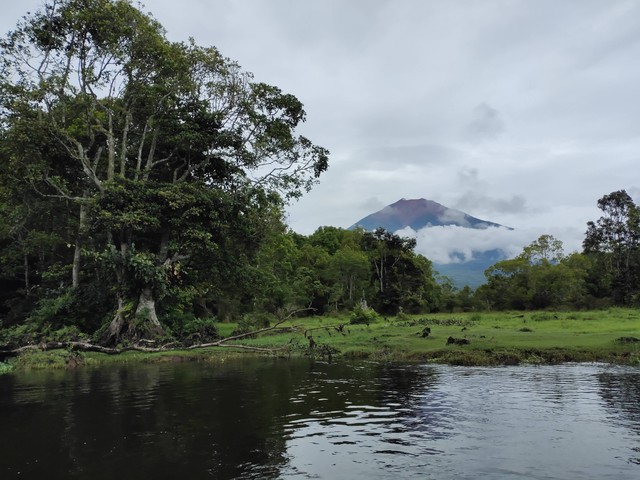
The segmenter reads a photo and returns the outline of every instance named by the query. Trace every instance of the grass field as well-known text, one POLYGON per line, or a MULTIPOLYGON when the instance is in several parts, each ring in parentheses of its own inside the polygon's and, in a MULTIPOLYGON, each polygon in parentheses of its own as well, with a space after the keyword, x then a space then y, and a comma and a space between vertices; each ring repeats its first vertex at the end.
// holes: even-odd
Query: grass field
MULTIPOLYGON (((463 365, 543 364, 569 362, 601 362, 640 365, 640 309, 612 309, 604 311, 570 312, 524 312, 435 314, 382 318, 368 325, 350 325, 348 317, 313 317, 289 320, 280 326, 287 328, 286 332, 273 332, 235 342, 241 345, 276 349, 275 355, 306 355, 323 358, 343 357, 384 361, 417 361, 463 365), (448 344, 449 336, 466 344, 448 344), (423 337, 425 328, 430 330, 429 336, 423 337)), ((236 349, 215 347, 195 350, 178 350, 155 353, 128 352, 118 355, 61 351, 40 352, 34 351, 11 360, 9 364, 0 364, 0 374, 14 369, 74 367, 107 363, 198 361, 224 361, 229 358, 247 354, 236 349)), ((238 326, 233 323, 220 323, 218 332, 223 336, 229 336, 238 326)))
MULTIPOLYGON (((347 357, 398 360, 422 360, 446 363, 477 365, 513 363, 556 363, 566 361, 600 361, 622 363, 640 363, 640 310, 613 309, 608 311, 570 312, 517 312, 446 314, 411 316, 383 319, 369 325, 349 325, 347 318, 325 317, 294 321, 290 324, 306 328, 316 344, 314 348, 320 354, 334 350, 347 357), (468 340, 468 345, 447 345, 448 338, 468 340), (422 337, 422 331, 427 327, 431 330, 428 337, 422 337), (338 332, 335 326, 345 324, 343 332, 338 332)), ((294 350, 310 353, 309 341, 303 334, 288 333, 269 335, 243 342, 248 345, 268 347, 292 345, 294 350)))

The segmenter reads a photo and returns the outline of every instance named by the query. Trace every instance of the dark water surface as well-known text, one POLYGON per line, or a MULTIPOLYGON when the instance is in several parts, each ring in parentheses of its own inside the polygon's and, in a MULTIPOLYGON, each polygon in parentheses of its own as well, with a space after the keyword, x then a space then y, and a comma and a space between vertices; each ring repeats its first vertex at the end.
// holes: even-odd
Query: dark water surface
POLYGON ((202 363, 143 365, 0 376, 0 479, 26 478, 139 479, 275 478, 294 479, 424 479, 530 478, 535 479, 640 479, 640 369, 594 365, 486 368, 358 363, 314 363, 304 360, 291 361, 252 359, 219 365, 202 363))

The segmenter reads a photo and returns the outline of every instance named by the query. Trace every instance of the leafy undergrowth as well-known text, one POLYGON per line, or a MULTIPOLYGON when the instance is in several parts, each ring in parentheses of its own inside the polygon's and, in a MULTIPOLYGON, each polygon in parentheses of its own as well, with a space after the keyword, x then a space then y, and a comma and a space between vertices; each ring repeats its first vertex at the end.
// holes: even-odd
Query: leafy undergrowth
POLYGON ((0 375, 11 372, 15 368, 11 364, 3 362, 0 362, 0 375))

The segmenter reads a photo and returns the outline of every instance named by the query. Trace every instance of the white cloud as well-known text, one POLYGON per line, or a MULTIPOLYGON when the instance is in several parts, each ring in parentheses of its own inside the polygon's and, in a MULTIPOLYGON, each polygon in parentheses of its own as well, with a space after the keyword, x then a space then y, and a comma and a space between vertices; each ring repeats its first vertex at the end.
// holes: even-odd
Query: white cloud
POLYGON ((462 227, 470 227, 471 225, 465 217, 465 213, 463 212, 452 209, 448 209, 440 216, 440 220, 444 223, 451 222, 456 224, 462 227))
POLYGON ((473 109, 473 120, 466 126, 465 132, 471 141, 480 141, 488 139, 492 139, 504 132, 505 128, 504 123, 499 114, 498 110, 483 102, 473 109))
POLYGON ((523 248, 536 240, 543 234, 550 234, 564 243, 564 249, 566 254, 579 249, 579 245, 582 239, 576 239, 576 232, 566 228, 554 228, 546 231, 539 228, 529 228, 517 230, 512 230, 502 227, 491 227, 484 229, 474 229, 457 226, 436 226, 422 229, 417 232, 408 227, 394 233, 403 237, 416 238, 416 251, 436 263, 444 264, 453 263, 462 263, 472 260, 480 253, 496 249, 501 250, 507 258, 513 258, 522 252, 523 248))

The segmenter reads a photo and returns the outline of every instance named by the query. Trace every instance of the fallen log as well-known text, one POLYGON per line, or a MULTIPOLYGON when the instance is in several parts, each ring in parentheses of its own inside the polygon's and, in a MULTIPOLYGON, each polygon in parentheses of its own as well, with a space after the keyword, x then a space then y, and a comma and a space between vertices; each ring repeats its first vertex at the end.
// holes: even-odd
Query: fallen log
POLYGON ((141 339, 139 343, 125 346, 120 348, 114 347, 107 347, 86 342, 76 341, 61 342, 57 341, 43 342, 12 348, 0 347, 0 358, 13 357, 30 350, 36 350, 41 351, 57 349, 69 349, 75 351, 92 351, 111 355, 115 355, 130 351, 137 351, 149 353, 163 352, 173 350, 192 350, 201 348, 222 347, 262 353, 275 354, 286 350, 290 347, 271 348, 257 347, 239 344, 229 344, 228 342, 234 341, 268 332, 299 332, 303 328, 299 326, 293 326, 281 327, 283 323, 297 313, 310 309, 306 308, 291 312, 272 326, 223 338, 214 342, 196 344, 185 347, 178 342, 173 342, 157 347, 140 345, 141 343, 150 344, 149 340, 141 339))

